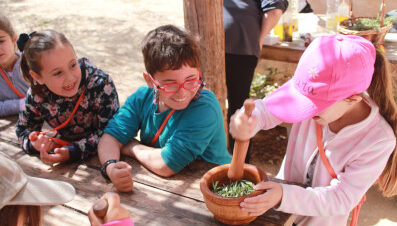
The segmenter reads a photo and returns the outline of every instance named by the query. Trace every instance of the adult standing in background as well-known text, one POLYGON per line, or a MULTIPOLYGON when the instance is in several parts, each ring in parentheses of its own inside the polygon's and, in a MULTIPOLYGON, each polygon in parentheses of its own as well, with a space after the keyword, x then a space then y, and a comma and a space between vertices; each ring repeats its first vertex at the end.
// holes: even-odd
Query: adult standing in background
MULTIPOLYGON (((225 50, 226 78, 228 106, 228 124, 232 114, 238 109, 242 107, 244 100, 248 98, 251 84, 264 38, 278 22, 282 14, 288 7, 288 0, 224 0, 223 7, 223 15, 225 34, 225 50)), ((233 151, 234 140, 229 133, 229 149, 233 151)))

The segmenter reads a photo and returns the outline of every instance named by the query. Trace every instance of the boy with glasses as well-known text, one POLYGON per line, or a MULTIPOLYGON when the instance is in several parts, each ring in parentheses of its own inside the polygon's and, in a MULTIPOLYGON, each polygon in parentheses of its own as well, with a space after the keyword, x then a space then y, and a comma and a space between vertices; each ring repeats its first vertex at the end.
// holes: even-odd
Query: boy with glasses
POLYGON ((223 164, 230 163, 231 157, 226 148, 226 140, 221 109, 218 101, 212 92, 204 88, 204 84, 200 71, 200 49, 198 41, 191 35, 171 25, 165 25, 157 28, 149 32, 143 41, 142 50, 146 71, 143 75, 148 85, 140 88, 128 98, 125 104, 108 124, 104 134, 99 142, 98 151, 104 177, 110 179, 118 190, 124 192, 132 191, 133 181, 131 173, 131 166, 125 162, 119 161, 121 153, 135 158, 147 168, 156 174, 165 177, 172 176, 196 159, 203 160, 217 164, 223 164), (138 134, 140 130, 140 141, 133 138, 138 134))

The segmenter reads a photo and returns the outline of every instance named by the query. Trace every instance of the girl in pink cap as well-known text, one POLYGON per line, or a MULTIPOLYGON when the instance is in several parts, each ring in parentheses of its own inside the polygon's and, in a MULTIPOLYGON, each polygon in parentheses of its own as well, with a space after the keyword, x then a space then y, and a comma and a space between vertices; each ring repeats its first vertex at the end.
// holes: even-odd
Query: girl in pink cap
POLYGON ((290 133, 286 155, 277 177, 289 181, 305 184, 306 187, 268 182, 263 182, 255 186, 256 190, 267 190, 264 194, 244 200, 240 206, 251 215, 261 215, 271 208, 288 213, 299 215, 295 221, 295 225, 346 225, 350 213, 353 209, 352 225, 356 224, 360 205, 364 201, 367 190, 376 182, 383 191, 383 195, 390 197, 397 194, 397 155, 395 151, 396 139, 396 104, 393 97, 391 79, 386 66, 386 60, 380 52, 376 51, 372 43, 358 36, 331 35, 316 38, 304 52, 299 62, 293 78, 265 99, 255 101, 255 109, 250 119, 240 110, 233 116, 230 125, 230 132, 235 139, 247 140, 255 135, 258 131, 272 128, 283 122, 293 123, 290 133))

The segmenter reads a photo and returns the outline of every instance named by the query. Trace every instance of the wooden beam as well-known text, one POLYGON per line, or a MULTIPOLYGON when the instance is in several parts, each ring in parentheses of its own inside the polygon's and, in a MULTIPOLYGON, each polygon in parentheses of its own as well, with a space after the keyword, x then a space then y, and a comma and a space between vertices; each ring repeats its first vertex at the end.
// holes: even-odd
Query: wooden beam
POLYGON ((202 53, 202 63, 201 70, 209 89, 214 92, 221 106, 223 115, 226 133, 228 128, 227 121, 226 99, 227 91, 226 86, 225 63, 225 48, 223 18, 223 14, 222 10, 223 4, 223 0, 216 1, 212 0, 184 0, 184 20, 186 29, 196 35, 200 36, 200 41, 202 53))
POLYGON ((295 48, 295 49, 282 46, 278 45, 271 46, 265 45, 263 45, 260 55, 260 59, 272 60, 291 63, 298 63, 300 58, 304 51, 304 48, 300 49, 301 48, 295 48))

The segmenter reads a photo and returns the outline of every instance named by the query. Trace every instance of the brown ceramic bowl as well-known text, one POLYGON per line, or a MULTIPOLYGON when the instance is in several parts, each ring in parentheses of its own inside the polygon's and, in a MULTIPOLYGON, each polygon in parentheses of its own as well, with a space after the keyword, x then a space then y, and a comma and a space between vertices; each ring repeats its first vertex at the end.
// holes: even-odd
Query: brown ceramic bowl
MULTIPOLYGON (((224 197, 216 194, 211 191, 212 185, 213 182, 217 181, 221 184, 229 183, 230 181, 227 175, 230 164, 225 165, 217 166, 208 171, 201 179, 200 184, 200 188, 204 198, 207 207, 214 215, 215 219, 223 223, 231 225, 239 225, 248 223, 256 219, 256 216, 249 216, 247 212, 241 211, 240 203, 247 197, 257 196, 265 191, 255 191, 251 194, 239 197, 224 197)), ((253 182, 255 185, 262 181, 267 181, 269 180, 267 176, 264 171, 257 167, 249 164, 244 164, 244 174, 243 179, 253 182)))

